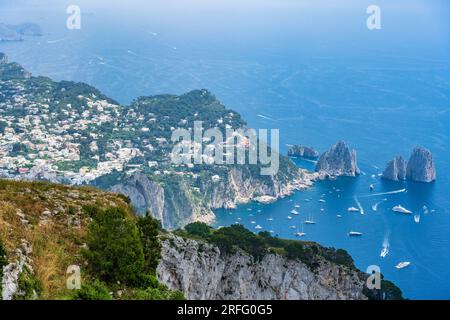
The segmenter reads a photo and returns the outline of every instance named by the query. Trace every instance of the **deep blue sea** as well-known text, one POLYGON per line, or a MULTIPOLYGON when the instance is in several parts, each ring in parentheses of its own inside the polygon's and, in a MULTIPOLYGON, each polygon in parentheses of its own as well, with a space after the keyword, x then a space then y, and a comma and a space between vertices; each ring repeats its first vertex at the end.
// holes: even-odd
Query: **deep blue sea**
MULTIPOLYGON (((84 81, 124 104, 139 96, 164 93, 179 94, 195 88, 208 88, 228 107, 240 112, 252 128, 280 128, 282 152, 286 152, 288 144, 307 144, 323 152, 341 138, 357 151, 359 166, 363 173, 360 177, 318 182, 314 187, 268 205, 248 204, 233 210, 218 210, 216 226, 240 222, 254 231, 256 223, 282 237, 292 238, 305 219, 315 219, 316 225, 304 225, 305 239, 348 250, 361 270, 377 264, 386 278, 395 282, 409 299, 450 299, 450 194, 450 5, 445 1, 385 1, 379 1, 382 11, 382 30, 370 31, 365 26, 367 7, 372 1, 316 1, 311 5, 289 0, 248 1, 208 4, 200 0, 177 6, 155 1, 154 7, 148 4, 133 5, 133 1, 126 7, 82 4, 82 30, 70 31, 65 28, 65 1, 28 5, 29 1, 4 1, 0 2, 0 22, 36 22, 42 25, 46 35, 38 38, 28 37, 21 43, 0 43, 0 50, 36 75, 45 75, 58 80, 84 81), (439 180, 432 184, 382 182, 378 177, 387 162, 399 154, 407 158, 415 145, 425 146, 433 152, 439 180), (415 223, 413 217, 394 213, 391 209, 397 203, 421 215, 420 223, 415 223), (346 210, 359 202, 365 213, 350 213, 346 210), (410 261, 412 265, 399 271, 394 267, 401 261, 410 261), (379 256, 384 243, 390 247, 385 259, 379 256), (363 232, 363 237, 348 237, 349 230, 363 232), (295 205, 300 205, 298 216, 289 214, 295 205), (371 192, 368 185, 375 183, 375 190, 371 192), (423 205, 430 209, 428 213, 423 213, 423 205), (378 203, 376 212, 371 208, 378 203), (407 192, 391 193, 403 189, 407 192)), ((299 166, 313 170, 313 163, 295 160, 299 166)))

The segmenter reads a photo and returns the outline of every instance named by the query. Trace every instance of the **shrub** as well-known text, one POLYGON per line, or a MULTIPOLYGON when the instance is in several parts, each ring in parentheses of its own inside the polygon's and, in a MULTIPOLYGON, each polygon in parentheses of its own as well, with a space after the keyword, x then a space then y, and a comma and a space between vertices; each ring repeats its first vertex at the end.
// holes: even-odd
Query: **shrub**
POLYGON ((145 262, 144 267, 144 272, 150 274, 155 274, 158 265, 161 258, 161 245, 158 238, 159 231, 161 227, 158 220, 154 219, 148 212, 144 217, 140 217, 137 224, 139 229, 140 236, 143 248, 144 258, 145 262))
POLYGON ((89 283, 83 284, 80 290, 76 290, 73 295, 71 299, 78 300, 111 300, 112 298, 106 286, 99 281, 97 280, 93 283, 89 283))
POLYGON ((87 260, 92 271, 102 279, 107 282, 115 282, 119 281, 128 284, 134 284, 143 272, 145 263, 143 249, 137 226, 132 219, 128 217, 124 209, 118 208, 110 208, 97 214, 88 228, 87 237, 87 241, 88 249, 83 251, 83 254, 87 260))
POLYGON ((200 222, 194 222, 185 226, 184 228, 189 234, 202 237, 203 238, 205 238, 210 235, 211 231, 211 229, 207 224, 200 222))

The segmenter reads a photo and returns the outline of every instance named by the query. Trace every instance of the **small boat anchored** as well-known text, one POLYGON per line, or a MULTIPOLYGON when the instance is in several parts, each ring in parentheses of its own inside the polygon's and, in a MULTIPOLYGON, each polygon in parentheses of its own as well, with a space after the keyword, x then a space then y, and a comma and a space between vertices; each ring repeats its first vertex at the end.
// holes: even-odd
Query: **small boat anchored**
POLYGON ((419 223, 420 222, 420 218, 421 218, 420 214, 416 214, 415 216, 414 214, 414 219, 415 223, 419 223))
POLYGON ((408 267, 411 263, 412 262, 408 262, 406 261, 407 262, 402 262, 398 263, 395 267, 398 269, 402 269, 408 267))
POLYGON ((359 209, 354 207, 351 207, 346 210, 349 212, 359 212, 359 209))
POLYGON ((298 215, 300 213, 296 210, 294 209, 290 211, 292 212, 291 213, 295 215, 298 215))
POLYGON ((347 234, 350 236, 362 236, 363 234, 363 233, 355 231, 351 231, 347 234))
POLYGON ((263 229, 262 226, 258 225, 254 227, 256 228, 254 229, 259 229, 257 230, 263 229))
POLYGON ((400 205, 399 205, 392 207, 392 211, 405 214, 412 214, 412 211, 409 210, 400 205))

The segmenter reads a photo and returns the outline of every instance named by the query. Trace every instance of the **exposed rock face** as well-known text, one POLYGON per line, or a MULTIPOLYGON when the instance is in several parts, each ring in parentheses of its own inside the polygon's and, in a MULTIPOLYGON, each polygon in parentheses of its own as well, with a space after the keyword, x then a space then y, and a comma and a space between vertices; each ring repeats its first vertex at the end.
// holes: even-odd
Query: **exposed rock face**
POLYGON ((397 156, 395 159, 388 162, 382 176, 382 178, 389 180, 396 181, 401 181, 406 179, 406 162, 403 158, 402 156, 397 156))
POLYGON ((191 240, 186 240, 176 236, 162 242, 162 258, 157 269, 158 278, 171 289, 177 289, 183 291, 188 299, 200 300, 211 299, 260 299, 264 300, 283 299, 367 299, 363 292, 364 282, 358 277, 358 273, 341 266, 324 261, 315 273, 300 261, 288 260, 280 255, 268 254, 260 261, 256 261, 250 256, 244 252, 239 251, 231 255, 221 255, 219 249, 212 245, 191 240))
POLYGON ((142 214, 149 210, 153 217, 161 221, 163 228, 170 230, 181 227, 194 221, 201 221, 207 223, 211 223, 214 219, 214 215, 212 211, 196 199, 189 187, 182 184, 178 185, 171 189, 165 188, 160 184, 149 179, 145 174, 140 173, 136 173, 124 179, 125 180, 111 187, 110 191, 123 194, 129 197, 133 205, 137 211, 142 214))
POLYGON ((20 295, 19 288, 19 276, 23 271, 25 267, 32 272, 31 260, 28 256, 32 251, 31 246, 23 239, 21 248, 17 249, 17 261, 6 265, 3 269, 2 288, 2 300, 12 300, 16 295, 20 295))
POLYGON ((321 155, 316 166, 316 171, 323 177, 351 176, 352 177, 359 175, 360 171, 357 165, 356 152, 355 150, 351 150, 344 141, 339 141, 334 145, 327 151, 321 155))
POLYGON ((299 157, 301 157, 311 159, 316 159, 320 156, 319 155, 318 151, 313 148, 301 145, 295 145, 288 148, 288 156, 299 157))
POLYGON ((436 180, 436 171, 434 162, 432 154, 429 150, 422 147, 416 147, 413 151, 408 162, 406 171, 406 175, 407 179, 414 181, 428 183, 436 180))
POLYGON ((284 179, 278 176, 267 176, 264 180, 258 175, 253 175, 247 167, 241 167, 239 168, 233 168, 228 171, 226 178, 215 182, 210 180, 201 182, 200 190, 205 197, 209 207, 213 209, 224 208, 235 208, 237 204, 247 203, 253 200, 258 201, 263 201, 263 199, 271 199, 272 201, 291 194, 295 190, 305 189, 312 186, 315 176, 303 171, 287 172, 290 175, 284 179))

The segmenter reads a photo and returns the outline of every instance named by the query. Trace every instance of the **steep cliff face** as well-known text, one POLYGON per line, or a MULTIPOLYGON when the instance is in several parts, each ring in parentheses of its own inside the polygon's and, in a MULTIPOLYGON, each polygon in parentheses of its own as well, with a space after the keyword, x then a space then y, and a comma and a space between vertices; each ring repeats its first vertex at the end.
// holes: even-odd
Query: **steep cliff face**
POLYGON ((349 148, 345 142, 339 141, 334 145, 327 151, 321 155, 316 166, 316 171, 323 177, 351 176, 353 177, 359 175, 360 171, 357 165, 356 151, 349 148))
POLYGON ((385 179, 395 181, 401 181, 406 179, 406 163, 402 156, 397 156, 395 159, 388 162, 382 176, 385 179))
POLYGON ((318 151, 313 148, 307 146, 299 145, 295 145, 288 148, 288 156, 297 157, 302 157, 312 159, 316 159, 320 156, 319 155, 318 151))
POLYGON ((428 183, 436 180, 436 171, 434 162, 432 154, 429 150, 422 147, 416 147, 413 151, 408 162, 406 173, 406 177, 412 181, 423 182, 428 183))
POLYGON ((186 185, 181 181, 170 186, 159 183, 151 180, 143 173, 136 173, 111 187, 110 191, 122 194, 129 197, 133 206, 138 213, 142 214, 148 211, 157 219, 161 221, 163 228, 170 230, 183 226, 194 221, 201 221, 207 223, 214 221, 214 214, 202 201, 194 192, 190 187, 186 185))
POLYGON ((234 254, 221 254, 218 248, 210 244, 184 239, 177 236, 170 236, 162 242, 162 259, 157 270, 159 279, 171 289, 178 289, 184 292, 188 299, 293 299, 367 299, 363 292, 364 283, 355 271, 339 265, 323 260, 317 270, 313 272, 304 264, 297 260, 290 260, 277 254, 266 254, 259 262, 246 253, 239 251, 234 254))

